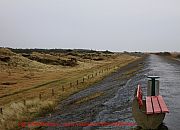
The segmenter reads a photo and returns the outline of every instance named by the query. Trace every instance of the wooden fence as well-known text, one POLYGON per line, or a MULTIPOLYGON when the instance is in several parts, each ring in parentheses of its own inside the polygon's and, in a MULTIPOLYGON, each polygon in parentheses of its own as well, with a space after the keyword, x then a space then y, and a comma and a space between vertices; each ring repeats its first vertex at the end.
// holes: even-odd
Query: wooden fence
MULTIPOLYGON (((77 87, 81 84, 84 84, 86 80, 87 81, 93 79, 98 76, 100 76, 104 74, 102 73, 106 73, 110 71, 114 70, 118 68, 119 67, 116 66, 112 67, 108 67, 101 70, 99 70, 83 77, 80 79, 75 80, 74 82, 70 82, 65 84, 62 84, 60 88, 61 88, 62 93, 63 92, 67 89, 70 88, 79 88, 77 87), (66 85, 69 84, 69 87, 66 85)), ((55 95, 59 93, 55 91, 55 88, 51 88, 51 91, 47 91, 49 92, 49 97, 47 98, 51 98, 55 96, 57 96, 55 95)), ((38 96, 39 100, 43 100, 44 92, 40 92, 39 95, 35 96, 37 97, 33 97, 30 99, 34 98, 37 98, 38 96)), ((16 101, 16 103, 21 102, 25 105, 26 105, 26 101, 27 103, 26 99, 21 99, 23 100, 16 101)), ((3 109, 5 109, 5 107, 0 107, 0 114, 3 114, 3 109)), ((9 104, 13 103, 15 102, 12 102, 9 104)), ((47 93, 44 94, 48 95, 47 93)))

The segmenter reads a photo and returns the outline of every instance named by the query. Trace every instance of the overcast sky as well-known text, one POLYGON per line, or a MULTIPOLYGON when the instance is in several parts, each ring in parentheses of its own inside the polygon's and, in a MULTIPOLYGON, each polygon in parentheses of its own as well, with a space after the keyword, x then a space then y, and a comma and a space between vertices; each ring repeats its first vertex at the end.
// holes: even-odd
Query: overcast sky
POLYGON ((180 0, 0 0, 0 46, 19 48, 81 48, 101 50, 122 51, 180 51, 180 0))

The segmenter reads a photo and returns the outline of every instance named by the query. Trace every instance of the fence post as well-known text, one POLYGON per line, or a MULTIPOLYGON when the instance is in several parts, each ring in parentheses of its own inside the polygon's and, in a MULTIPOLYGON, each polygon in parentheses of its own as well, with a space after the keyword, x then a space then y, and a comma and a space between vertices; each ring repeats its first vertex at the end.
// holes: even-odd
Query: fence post
POLYGON ((62 91, 64 91, 64 85, 62 85, 62 91))
POLYGON ((84 76, 83 78, 83 84, 84 82, 84 76))
POLYGON ((3 110, 4 109, 0 108, 0 113, 3 114, 3 110))
POLYGON ((77 79, 77 84, 78 86, 79 82, 77 79))
POLYGON ((52 89, 52 96, 54 96, 54 89, 52 89))
POLYGON ((26 101, 27 100, 23 99, 23 105, 26 105, 26 101))
POLYGON ((88 74, 88 78, 89 80, 89 76, 88 74))
POLYGON ((39 95, 39 98, 41 101, 42 97, 41 92, 39 95))

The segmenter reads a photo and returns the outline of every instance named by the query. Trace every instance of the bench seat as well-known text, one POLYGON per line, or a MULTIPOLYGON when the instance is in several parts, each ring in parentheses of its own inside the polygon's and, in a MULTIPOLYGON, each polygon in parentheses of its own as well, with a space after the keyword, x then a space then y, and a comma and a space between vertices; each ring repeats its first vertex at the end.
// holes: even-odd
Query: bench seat
POLYGON ((165 103, 163 98, 160 94, 159 96, 147 96, 146 99, 146 114, 153 114, 164 113, 168 113, 169 111, 166 104, 165 103))

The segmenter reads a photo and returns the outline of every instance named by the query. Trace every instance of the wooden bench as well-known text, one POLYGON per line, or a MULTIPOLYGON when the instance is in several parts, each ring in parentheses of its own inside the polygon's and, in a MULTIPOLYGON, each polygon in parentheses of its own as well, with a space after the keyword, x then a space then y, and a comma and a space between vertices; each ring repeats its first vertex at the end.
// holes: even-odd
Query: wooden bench
MULTIPOLYGON (((166 104, 165 104, 164 100, 162 96, 158 95, 159 96, 147 96, 146 99, 146 114, 152 114, 165 113, 169 113, 169 111, 166 104)), ((140 109, 143 105, 142 96, 142 90, 139 84, 137 90, 137 94, 136 96, 138 101, 139 107, 140 109)))
POLYGON ((169 111, 166 104, 165 104, 164 100, 162 96, 158 95, 159 96, 147 96, 146 99, 146 114, 150 114, 163 113, 169 113, 169 111))

